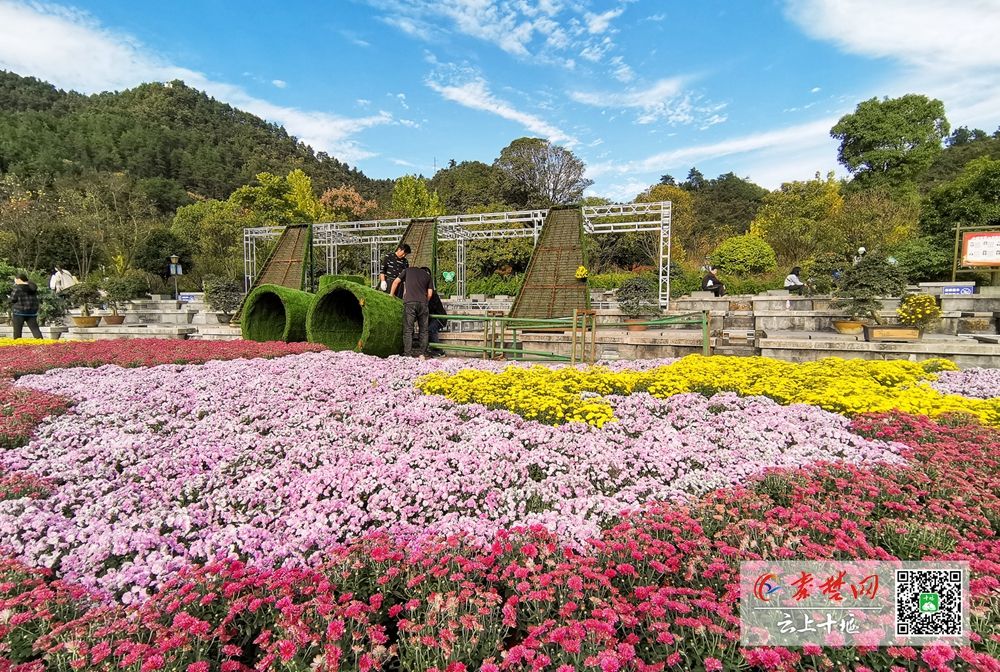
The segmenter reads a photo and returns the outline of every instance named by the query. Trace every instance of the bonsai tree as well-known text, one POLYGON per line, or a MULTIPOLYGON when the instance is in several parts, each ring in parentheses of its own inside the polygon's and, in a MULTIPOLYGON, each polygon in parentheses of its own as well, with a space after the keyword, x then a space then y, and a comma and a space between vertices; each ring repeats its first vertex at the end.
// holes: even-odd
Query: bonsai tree
POLYGON ((658 313, 659 308, 655 291, 655 283, 651 278, 640 276, 635 276, 626 280, 617 291, 616 296, 620 307, 623 313, 632 318, 658 313))
POLYGON ((143 294, 148 289, 141 275, 134 272, 128 272, 124 275, 107 278, 101 284, 108 306, 112 312, 112 315, 117 316, 127 302, 143 294))
POLYGON ((207 276, 203 282, 206 303, 214 310, 225 315, 232 315, 237 311, 245 295, 239 283, 234 280, 216 276, 207 276))
POLYGON ((836 293, 837 300, 832 303, 833 307, 846 309, 853 319, 870 319, 878 324, 882 323, 877 313, 882 307, 881 299, 901 295, 905 290, 905 281, 898 268, 881 255, 870 253, 862 258, 857 264, 848 268, 844 274, 841 284, 836 293))
POLYGON ((93 309, 102 302, 102 296, 99 287, 93 283, 86 281, 77 284, 63 292, 66 297, 72 306, 80 308, 82 317, 90 317, 93 309))

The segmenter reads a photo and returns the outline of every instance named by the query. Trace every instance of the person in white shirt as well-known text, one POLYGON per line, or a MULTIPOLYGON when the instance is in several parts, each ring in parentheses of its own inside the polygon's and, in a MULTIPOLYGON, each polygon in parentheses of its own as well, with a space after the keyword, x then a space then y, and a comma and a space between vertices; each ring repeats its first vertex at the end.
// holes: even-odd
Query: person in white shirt
POLYGON ((795 266, 786 277, 784 281, 784 288, 791 293, 802 295, 805 285, 798 276, 801 272, 801 267, 795 266))
POLYGON ((54 293, 59 293, 79 283, 76 277, 72 275, 69 271, 56 266, 54 272, 50 278, 49 283, 49 287, 54 293))

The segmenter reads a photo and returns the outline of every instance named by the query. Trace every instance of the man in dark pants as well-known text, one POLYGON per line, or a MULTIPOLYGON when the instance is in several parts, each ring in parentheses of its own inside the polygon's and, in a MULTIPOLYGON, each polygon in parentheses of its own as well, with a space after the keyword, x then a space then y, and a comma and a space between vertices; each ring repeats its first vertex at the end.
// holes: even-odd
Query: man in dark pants
POLYGON ((420 336, 418 355, 422 359, 426 359, 428 351, 429 334, 428 330, 429 314, 429 302, 433 292, 431 275, 426 269, 416 267, 403 269, 399 276, 394 280, 389 293, 395 295, 401 283, 403 287, 404 317, 403 324, 403 356, 412 356, 412 347, 414 323, 418 323, 420 336))
POLYGON ((411 251, 410 245, 403 243, 397 247, 394 253, 387 255, 384 259, 380 275, 380 289, 398 297, 400 296, 389 289, 394 286, 394 281, 400 274, 405 269, 410 265, 406 257, 411 251))

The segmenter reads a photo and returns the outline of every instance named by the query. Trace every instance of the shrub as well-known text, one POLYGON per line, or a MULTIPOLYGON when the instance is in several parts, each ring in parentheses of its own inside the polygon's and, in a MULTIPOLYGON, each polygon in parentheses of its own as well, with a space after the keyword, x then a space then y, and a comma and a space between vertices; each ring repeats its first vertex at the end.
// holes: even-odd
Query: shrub
POLYGON ((203 282, 206 303, 214 310, 227 315, 231 315, 237 311, 244 298, 244 294, 240 283, 233 279, 216 276, 207 276, 203 282))
POLYGON ((104 280, 99 286, 105 292, 108 305, 114 315, 118 315, 118 310, 123 308, 125 303, 142 295, 148 291, 148 283, 142 271, 131 270, 120 276, 113 276, 104 280))
POLYGON ((828 294, 832 293, 838 281, 842 277, 847 264, 843 257, 835 253, 826 253, 819 256, 810 263, 807 263, 805 276, 812 291, 818 294, 828 294))
POLYGON ((750 234, 732 237, 725 240, 715 249, 710 258, 711 262, 719 267, 723 273, 741 276, 766 273, 773 271, 777 265, 775 252, 771 246, 760 237, 750 234))
POLYGON ((891 250, 892 255, 897 259, 899 267, 907 282, 914 283, 929 281, 944 280, 950 278, 953 261, 953 241, 945 237, 924 236, 906 240, 891 250))
POLYGON ((622 312, 633 318, 658 312, 656 285, 654 279, 644 276, 634 276, 622 284, 617 293, 617 299, 622 312))

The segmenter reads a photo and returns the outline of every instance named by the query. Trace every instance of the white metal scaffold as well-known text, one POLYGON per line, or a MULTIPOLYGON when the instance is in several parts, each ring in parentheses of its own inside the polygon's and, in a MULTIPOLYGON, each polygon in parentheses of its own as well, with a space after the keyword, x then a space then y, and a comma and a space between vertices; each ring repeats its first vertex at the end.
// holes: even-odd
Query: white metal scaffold
MULTIPOLYGON (((670 294, 671 226, 671 202, 662 202, 584 206, 582 212, 585 233, 590 235, 638 232, 658 232, 658 294, 660 308, 667 308, 670 294)), ((436 217, 438 241, 453 241, 456 245, 456 293, 465 296, 467 278, 466 269, 466 246, 469 241, 522 238, 532 238, 536 244, 549 211, 545 209, 436 217)), ((313 224, 313 246, 324 249, 327 269, 334 274, 339 272, 338 249, 343 246, 367 246, 370 252, 370 274, 373 284, 379 273, 383 249, 397 245, 412 220, 408 219, 386 219, 313 224)), ((244 253, 245 285, 248 292, 257 274, 257 242, 280 237, 284 226, 244 228, 244 253)))

